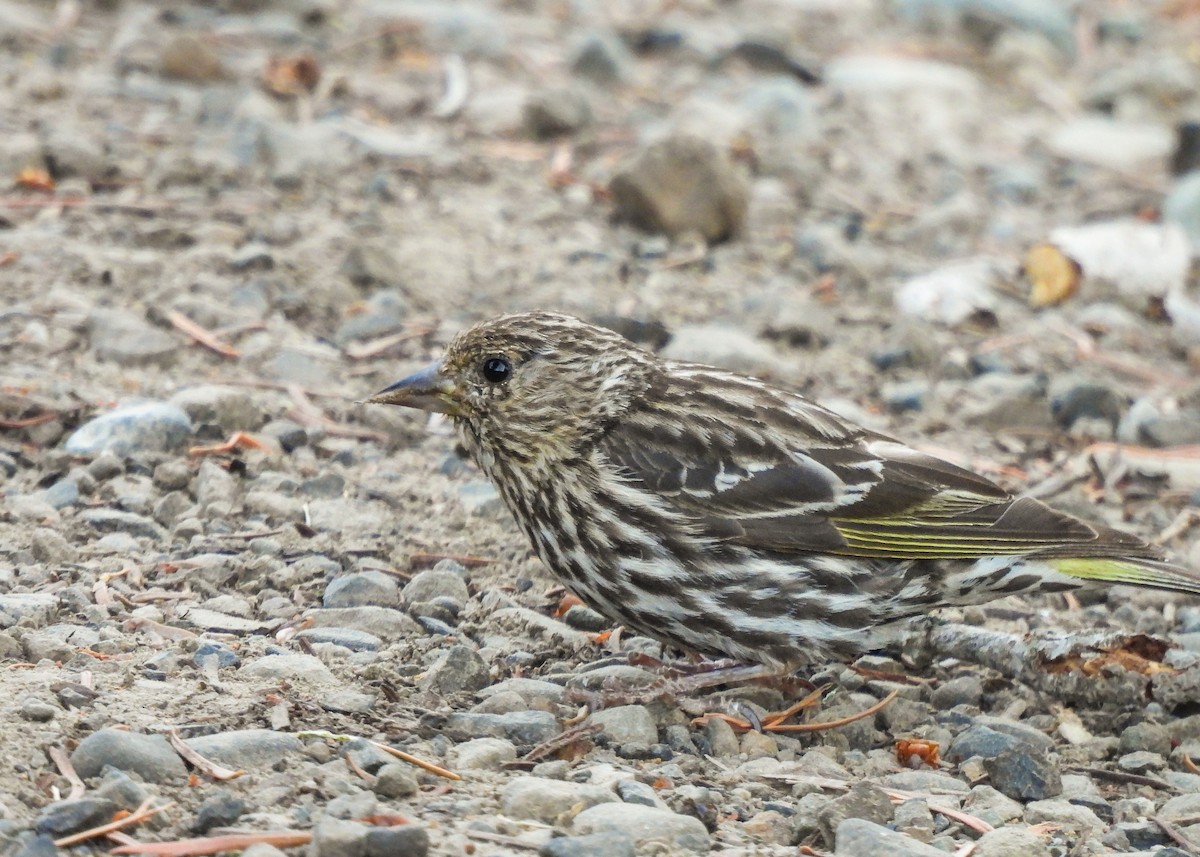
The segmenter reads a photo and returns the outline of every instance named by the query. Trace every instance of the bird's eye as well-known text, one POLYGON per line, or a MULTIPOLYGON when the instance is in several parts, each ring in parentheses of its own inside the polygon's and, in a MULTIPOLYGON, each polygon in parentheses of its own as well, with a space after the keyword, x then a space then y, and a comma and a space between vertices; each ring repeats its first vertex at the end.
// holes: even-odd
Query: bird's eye
POLYGON ((510 377, 512 373, 512 365, 508 359, 501 357, 489 357, 484 360, 481 367, 482 374, 485 380, 490 383, 497 384, 507 381, 510 377))

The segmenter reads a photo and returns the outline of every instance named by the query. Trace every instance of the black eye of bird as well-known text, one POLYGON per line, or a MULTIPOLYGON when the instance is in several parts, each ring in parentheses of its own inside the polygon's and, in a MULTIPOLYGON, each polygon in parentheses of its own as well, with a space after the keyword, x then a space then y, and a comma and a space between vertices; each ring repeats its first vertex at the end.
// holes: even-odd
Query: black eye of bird
POLYGON ((482 364, 482 374, 485 380, 490 383, 497 384, 502 383, 510 378, 512 371, 512 365, 508 359, 501 357, 489 357, 484 360, 482 364))

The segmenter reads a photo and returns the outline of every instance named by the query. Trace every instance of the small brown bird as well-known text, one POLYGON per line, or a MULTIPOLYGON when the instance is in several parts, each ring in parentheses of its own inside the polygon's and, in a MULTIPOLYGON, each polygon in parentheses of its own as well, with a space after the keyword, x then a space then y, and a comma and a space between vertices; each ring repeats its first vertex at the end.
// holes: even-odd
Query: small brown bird
POLYGON ((1164 562, 1160 550, 1131 535, 1059 513, 1033 498, 1014 497, 986 478, 854 424, 790 391, 717 368, 662 360, 612 332, 553 312, 501 316, 460 333, 439 362, 367 400, 450 414, 466 449, 495 485, 541 559, 562 582, 607 618, 662 642, 699 653, 784 668, 854 656, 885 643, 904 621, 941 606, 981 603, 1016 592, 1069 590, 1094 582, 1137 585, 1200 594, 1200 574, 1164 562))

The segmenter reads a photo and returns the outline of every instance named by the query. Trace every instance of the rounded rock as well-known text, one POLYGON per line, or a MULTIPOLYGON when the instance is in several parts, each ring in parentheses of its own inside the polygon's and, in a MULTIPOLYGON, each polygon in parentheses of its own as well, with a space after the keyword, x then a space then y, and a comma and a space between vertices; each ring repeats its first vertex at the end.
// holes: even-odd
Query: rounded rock
POLYGON ((687 852, 708 853, 711 844, 709 833, 700 819, 653 807, 622 803, 604 803, 583 810, 574 819, 573 829, 581 834, 627 835, 634 840, 635 847, 642 849, 653 843, 666 843, 669 849, 687 852))
POLYGON ((74 455, 94 456, 104 452, 111 452, 119 456, 128 456, 136 453, 172 451, 184 445, 192 435, 193 427, 188 415, 178 406, 161 402, 145 402, 125 406, 93 419, 76 430, 65 443, 65 448, 74 455))
POLYGON ((354 573, 336 578, 327 585, 323 598, 323 606, 327 608, 344 608, 372 606, 397 607, 400 602, 400 590, 395 580, 382 572, 367 571, 354 573))
POLYGON ((84 738, 72 754, 71 761, 79 775, 85 779, 98 776, 105 765, 124 771, 135 773, 147 782, 161 783, 186 777, 187 771, 182 761, 163 736, 131 732, 114 729, 103 729, 84 738))

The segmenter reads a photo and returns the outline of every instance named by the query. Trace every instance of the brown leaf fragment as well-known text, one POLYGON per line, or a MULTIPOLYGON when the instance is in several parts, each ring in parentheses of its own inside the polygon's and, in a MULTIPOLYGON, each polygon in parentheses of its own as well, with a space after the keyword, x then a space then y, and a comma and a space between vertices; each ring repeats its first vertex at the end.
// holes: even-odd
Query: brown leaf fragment
POLYGON ((1027 252, 1023 264, 1023 270, 1031 285, 1030 304, 1036 308, 1062 303, 1076 293, 1084 275, 1081 266, 1055 245, 1048 243, 1034 244, 1027 252))
POLYGON ((263 85, 268 91, 277 96, 289 98, 314 91, 321 80, 321 68, 316 59, 308 53, 284 57, 270 57, 263 73, 263 85))
POLYGON ((1175 668, 1161 662, 1169 647, 1166 642, 1144 635, 1132 635, 1124 640, 1123 644, 1118 647, 1100 650, 1098 654, 1076 652, 1063 657, 1047 660, 1044 665, 1047 671, 1053 673, 1080 672, 1086 676, 1110 675, 1118 668, 1145 676, 1178 672, 1175 668))

